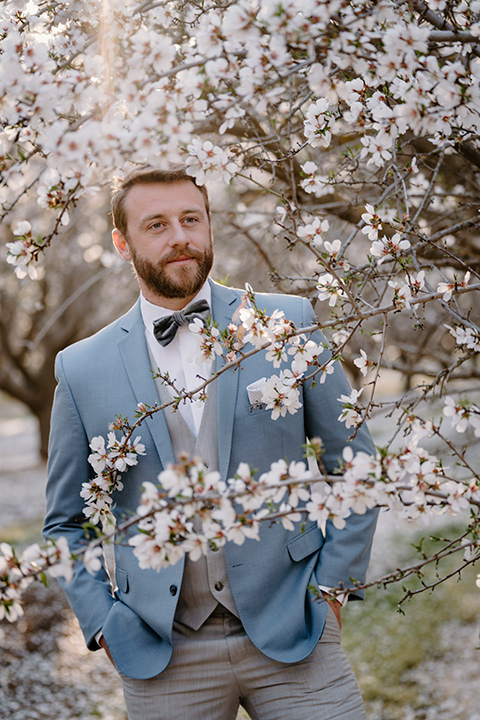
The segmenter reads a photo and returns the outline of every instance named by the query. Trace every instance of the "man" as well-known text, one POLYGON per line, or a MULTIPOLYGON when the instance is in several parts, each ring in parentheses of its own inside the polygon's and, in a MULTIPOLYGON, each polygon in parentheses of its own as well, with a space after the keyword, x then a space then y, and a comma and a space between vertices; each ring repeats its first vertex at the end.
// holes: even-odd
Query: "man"
MULTIPOLYGON (((254 720, 360 720, 365 714, 356 681, 340 645, 340 602, 317 597, 311 586, 320 587, 327 598, 329 589, 340 586, 350 589, 350 599, 362 598, 353 581, 364 579, 377 513, 350 516, 343 531, 328 523, 324 533, 312 521, 290 533, 279 524, 264 524, 260 540, 209 551, 199 562, 183 561, 160 571, 141 570, 126 539, 115 547, 116 563, 114 589, 104 568, 91 577, 80 563, 65 590, 91 650, 104 647, 120 673, 130 720, 234 720, 240 702, 254 720)), ((221 329, 229 325, 243 294, 207 280, 213 261, 211 222, 207 192, 177 166, 166 171, 148 167, 130 174, 113 195, 114 244, 120 255, 134 266, 141 292, 138 304, 123 317, 100 332, 60 353, 55 364, 58 383, 53 410, 45 530, 46 537, 65 535, 74 551, 85 543, 80 487, 91 477, 87 459, 91 438, 106 434, 109 423, 120 413, 132 419, 139 401, 151 405, 171 399, 169 386, 153 379, 151 368, 157 368, 178 386, 190 391, 212 372, 212 367, 191 364, 192 334, 181 314, 205 300, 221 329)), ((179 412, 159 411, 143 423, 142 438, 147 454, 123 477, 124 489, 114 494, 115 513, 120 519, 136 509, 144 480, 153 480, 182 450, 199 455, 225 478, 232 477, 241 461, 248 462, 262 473, 277 459, 302 460, 305 437, 321 437, 325 447, 323 461, 329 473, 337 468, 349 433, 337 419, 341 411, 337 398, 349 390, 340 365, 324 384, 307 382, 302 389, 302 409, 273 422, 269 411, 249 401, 249 387, 274 370, 262 351, 243 362, 241 370, 224 372, 209 388, 206 403, 181 403, 179 412)), ((278 307, 299 327, 314 323, 312 307, 304 298, 257 294, 257 304, 270 315, 278 307)), ((366 429, 361 428, 352 444, 354 451, 372 449, 366 429)))

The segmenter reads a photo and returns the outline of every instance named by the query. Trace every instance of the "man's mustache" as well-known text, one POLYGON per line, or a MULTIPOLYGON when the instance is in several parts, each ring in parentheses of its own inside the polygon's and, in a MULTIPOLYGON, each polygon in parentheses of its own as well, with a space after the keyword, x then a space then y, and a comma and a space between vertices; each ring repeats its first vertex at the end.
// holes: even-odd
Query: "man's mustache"
POLYGON ((186 249, 182 250, 176 250, 171 252, 160 260, 158 264, 162 267, 164 267, 169 263, 178 259, 179 258, 190 258, 200 260, 203 258, 203 253, 200 251, 192 249, 186 249))

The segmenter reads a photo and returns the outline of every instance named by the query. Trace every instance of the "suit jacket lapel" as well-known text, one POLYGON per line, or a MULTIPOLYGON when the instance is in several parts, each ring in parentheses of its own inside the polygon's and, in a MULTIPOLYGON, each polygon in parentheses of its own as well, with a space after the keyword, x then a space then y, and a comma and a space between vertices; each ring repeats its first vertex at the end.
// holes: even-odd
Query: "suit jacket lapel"
MULTIPOLYGON (((226 480, 230 461, 235 410, 239 373, 229 370, 220 375, 217 381, 217 395, 219 446, 219 470, 223 478, 226 480)), ((212 293, 212 312, 214 321, 218 323, 221 331, 231 322, 233 314, 241 299, 235 291, 210 281, 212 293)), ((216 370, 220 369, 225 363, 225 359, 221 357, 216 360, 216 370)))
MULTIPOLYGON (((144 329, 139 302, 124 317, 121 323, 125 336, 119 343, 119 351, 123 361, 125 371, 137 401, 152 406, 159 402, 158 393, 152 376, 150 363, 145 338, 144 329)), ((219 444, 219 469, 223 478, 227 477, 230 460, 239 372, 229 370, 221 375, 217 381, 219 444)), ((241 299, 240 295, 231 289, 210 281, 212 293, 212 313, 221 330, 227 327, 241 299)), ((175 462, 175 458, 164 414, 160 411, 144 421, 144 426, 151 434, 163 467, 175 462)), ((216 360, 216 371, 226 363, 222 356, 216 360)))
MULTIPOLYGON (((119 351, 122 358, 125 370, 137 401, 152 406, 159 403, 159 399, 155 383, 152 377, 151 366, 146 345, 145 332, 140 310, 140 301, 122 319, 121 325, 124 335, 119 344, 119 351)), ((175 462, 174 453, 163 412, 159 411, 144 421, 142 428, 150 432, 164 469, 170 463, 175 462)))

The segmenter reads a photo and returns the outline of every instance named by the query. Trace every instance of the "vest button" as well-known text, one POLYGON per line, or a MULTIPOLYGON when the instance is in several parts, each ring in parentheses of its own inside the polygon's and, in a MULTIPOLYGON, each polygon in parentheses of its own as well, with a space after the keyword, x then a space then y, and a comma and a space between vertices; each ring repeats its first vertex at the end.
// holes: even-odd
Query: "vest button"
POLYGON ((177 591, 177 586, 172 584, 169 589, 171 595, 174 596, 176 595, 177 591))
POLYGON ((224 586, 222 582, 218 581, 219 582, 216 582, 214 586, 215 590, 219 591, 219 592, 223 590, 224 586))

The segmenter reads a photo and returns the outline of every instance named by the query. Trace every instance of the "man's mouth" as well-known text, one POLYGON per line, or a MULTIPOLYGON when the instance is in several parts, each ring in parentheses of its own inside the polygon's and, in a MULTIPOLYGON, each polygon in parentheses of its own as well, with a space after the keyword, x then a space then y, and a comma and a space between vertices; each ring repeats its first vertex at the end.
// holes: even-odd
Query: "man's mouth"
POLYGON ((171 265, 180 266, 189 264, 193 261, 197 261, 199 259, 194 253, 190 252, 186 253, 184 252, 182 253, 172 254, 163 260, 164 266, 171 265))
POLYGON ((167 261, 167 264, 182 265, 187 264, 195 260, 196 259, 192 256, 181 255, 169 261, 167 261))

